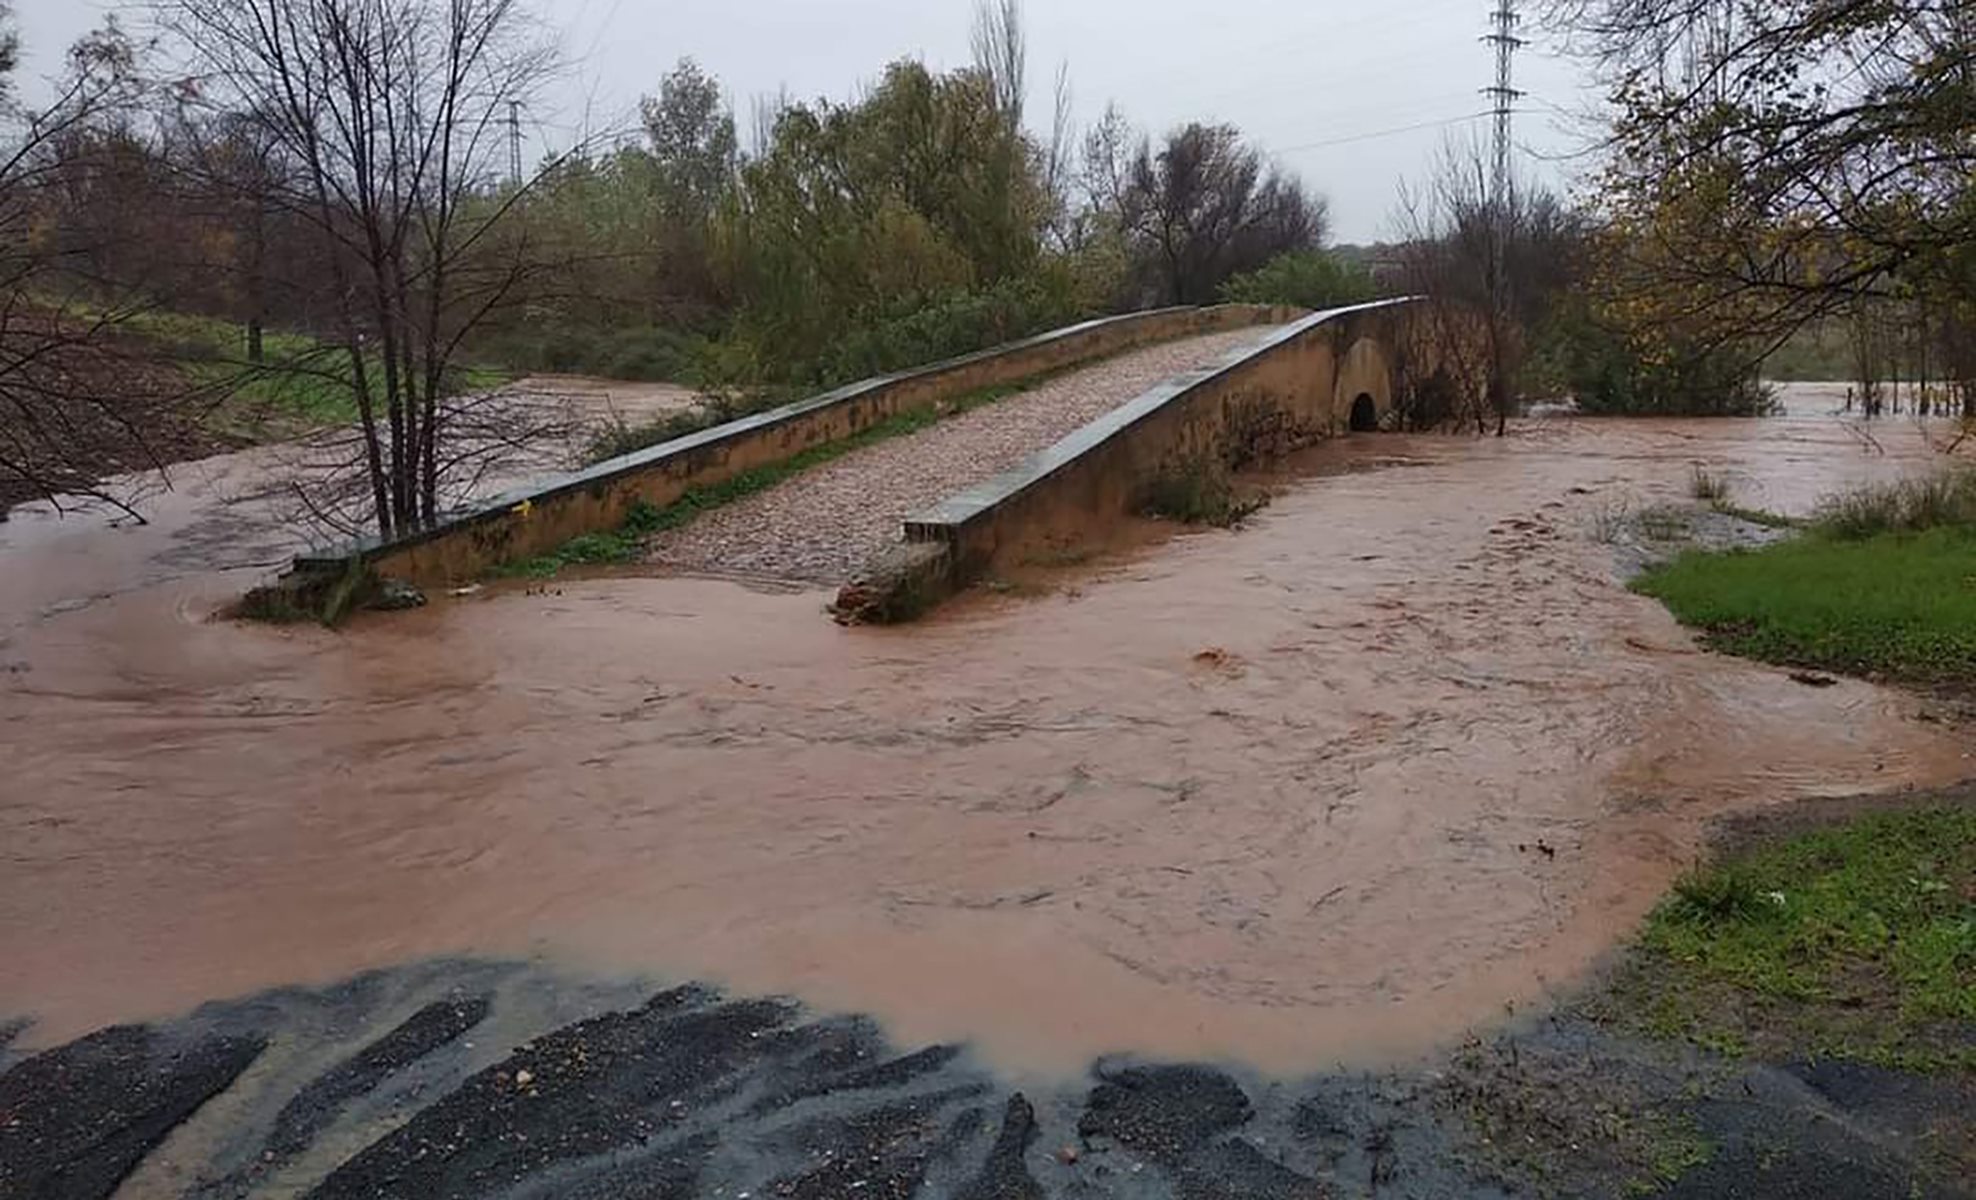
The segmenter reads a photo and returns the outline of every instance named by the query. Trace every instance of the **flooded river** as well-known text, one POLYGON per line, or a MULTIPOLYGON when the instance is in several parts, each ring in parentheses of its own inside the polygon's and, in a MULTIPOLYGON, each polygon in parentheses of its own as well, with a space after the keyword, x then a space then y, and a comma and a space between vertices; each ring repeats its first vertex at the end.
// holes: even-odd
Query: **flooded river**
POLYGON ((884 1017, 904 1044, 964 1037, 1013 1070, 1077 1070, 1101 1052, 1233 1057, 1278 1070, 1411 1054, 1572 981, 1629 929, 1694 853, 1709 817, 1810 796, 1947 783, 1976 773, 1968 734, 1917 719, 1920 701, 1858 682, 1813 690, 1770 668, 1701 654, 1661 608, 1624 590, 1600 533, 1616 511, 1683 497, 1693 463, 1732 475, 1739 503, 1801 512, 1834 486, 1926 465, 1914 427, 1888 420, 1866 441, 1840 421, 1807 416, 1769 421, 1526 423, 1505 440, 1363 436, 1312 450, 1272 506, 1243 531, 1159 538, 1063 573, 1046 594, 972 595, 912 629, 843 631, 822 616, 822 593, 769 594, 710 579, 618 578, 496 589, 332 631, 232 626, 210 615, 282 556, 282 537, 219 503, 254 475, 251 457, 184 468, 142 529, 23 513, 0 528, 0 1012, 38 1015, 30 1041, 47 1045, 108 1021, 168 1015, 209 999, 439 955, 534 956, 581 971, 703 979, 884 1017))

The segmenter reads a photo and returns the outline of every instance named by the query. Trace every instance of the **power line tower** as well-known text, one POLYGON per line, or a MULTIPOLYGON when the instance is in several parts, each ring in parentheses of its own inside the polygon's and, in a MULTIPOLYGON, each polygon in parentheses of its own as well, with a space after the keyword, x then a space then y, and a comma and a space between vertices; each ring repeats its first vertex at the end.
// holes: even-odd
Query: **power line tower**
POLYGON ((1489 250, 1488 274, 1490 346, 1489 397, 1498 419, 1497 433, 1502 433, 1511 402, 1506 345, 1513 301, 1509 267, 1508 244, 1513 231, 1512 115, 1516 101, 1524 95, 1513 86, 1514 55, 1526 43, 1517 33, 1521 21, 1516 0, 1499 0, 1491 16, 1491 31, 1482 39, 1494 47, 1496 71, 1495 86, 1482 90, 1492 101, 1494 120, 1493 166, 1488 204, 1489 250))
POLYGON ((1491 201, 1499 208, 1506 205, 1512 185, 1512 122, 1515 103, 1526 94, 1514 87, 1514 56, 1527 42, 1517 34, 1521 24, 1516 0, 1499 0, 1490 17, 1491 31, 1482 38, 1494 47, 1496 71, 1495 85, 1481 90, 1491 99, 1494 119, 1492 191, 1491 201))

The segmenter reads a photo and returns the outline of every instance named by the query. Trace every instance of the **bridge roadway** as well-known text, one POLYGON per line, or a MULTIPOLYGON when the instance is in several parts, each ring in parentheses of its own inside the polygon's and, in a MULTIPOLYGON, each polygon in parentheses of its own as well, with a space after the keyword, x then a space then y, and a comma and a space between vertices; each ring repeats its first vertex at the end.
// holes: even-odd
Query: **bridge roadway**
POLYGON ((1005 470, 1170 376, 1208 366, 1239 348, 1259 343, 1272 329, 1253 327, 1149 346, 1052 377, 1034 387, 939 422, 916 433, 863 447, 659 536, 650 547, 650 560, 685 573, 764 578, 827 584, 841 584, 899 534, 901 521, 912 513, 1005 470))

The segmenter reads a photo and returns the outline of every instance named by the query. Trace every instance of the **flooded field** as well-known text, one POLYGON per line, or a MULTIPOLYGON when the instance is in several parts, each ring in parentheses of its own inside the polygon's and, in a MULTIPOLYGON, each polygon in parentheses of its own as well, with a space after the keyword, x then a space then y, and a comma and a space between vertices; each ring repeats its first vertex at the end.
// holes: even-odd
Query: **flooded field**
POLYGON ((1014 1071, 1078 1070, 1105 1051, 1234 1058, 1274 1070, 1408 1055, 1538 999, 1593 964, 1691 859, 1707 819, 1811 796, 1942 784, 1976 774, 1967 734, 1921 719, 1922 701, 1857 682, 1813 690, 1768 667, 1703 655, 1657 605, 1625 591, 1602 533, 1615 513, 1682 499, 1695 463, 1732 477, 1737 502, 1797 513, 1845 483, 1926 467, 1931 452, 1914 425, 1886 420, 1866 439, 1802 392, 1804 415, 1767 421, 1528 422, 1507 439, 1363 436, 1309 451, 1272 506, 1243 531, 1145 537, 1132 549, 1056 572, 1043 594, 974 594, 917 628, 843 631, 822 616, 823 593, 763 593, 707 578, 616 578, 497 588, 331 631, 233 626, 211 616, 287 551, 285 535, 222 499, 252 490, 252 456, 182 467, 144 528, 21 512, 0 527, 0 962, 0 1012, 38 1016, 25 1040, 48 1045, 110 1021, 168 1015, 209 999, 443 955, 534 956, 599 975, 709 980, 884 1018, 904 1043, 963 1038, 1014 1071))

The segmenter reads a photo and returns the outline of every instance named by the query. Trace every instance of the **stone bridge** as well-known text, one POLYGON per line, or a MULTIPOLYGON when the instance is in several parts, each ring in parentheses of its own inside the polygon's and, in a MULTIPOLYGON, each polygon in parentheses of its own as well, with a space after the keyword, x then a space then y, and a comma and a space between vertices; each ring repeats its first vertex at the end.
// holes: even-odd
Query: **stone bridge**
MULTIPOLYGON (((911 435, 908 455, 927 459, 934 441, 976 438, 1016 446, 1015 458, 967 452, 960 464, 926 484, 858 500, 869 513, 892 507, 871 567, 854 580, 809 567, 793 577, 812 584, 850 583, 847 609, 869 620, 906 616, 988 572, 1101 534, 1105 524, 1145 508, 1149 490, 1176 475, 1221 475, 1255 465, 1323 437, 1394 426, 1412 381, 1429 366, 1414 345, 1412 302, 1390 301, 1318 313, 1241 305, 1160 310, 1094 321, 914 371, 873 379, 703 431, 485 502, 422 532, 298 559, 287 579, 304 589, 371 573, 430 587, 473 580, 509 562, 549 553, 572 538, 621 526, 639 504, 662 508, 825 447, 853 442, 907 413, 963 413, 911 435), (1060 401, 1051 390, 1080 371, 1091 373, 1091 385, 1060 401), (1002 429, 1026 409, 1021 436, 1047 431, 1049 440, 1025 444, 1002 429), (1181 370, 1148 376, 1146 366, 1181 370)), ((731 515, 760 537, 804 537, 803 527, 835 528, 827 513, 805 513, 807 474, 780 483, 772 505, 731 515), (797 519, 777 529, 768 508, 797 519)), ((875 449, 864 447, 829 468, 855 476, 875 449)), ((690 562, 687 568, 727 574, 715 553, 690 562)))

